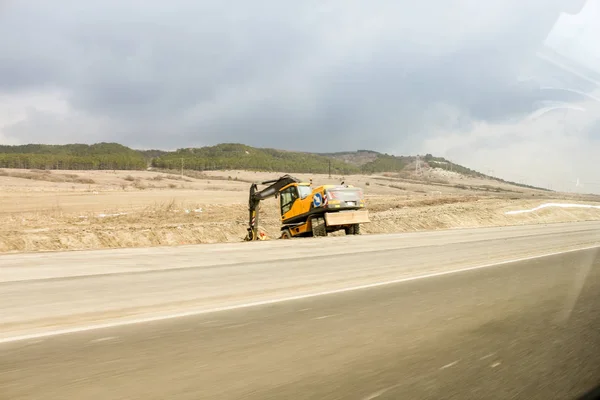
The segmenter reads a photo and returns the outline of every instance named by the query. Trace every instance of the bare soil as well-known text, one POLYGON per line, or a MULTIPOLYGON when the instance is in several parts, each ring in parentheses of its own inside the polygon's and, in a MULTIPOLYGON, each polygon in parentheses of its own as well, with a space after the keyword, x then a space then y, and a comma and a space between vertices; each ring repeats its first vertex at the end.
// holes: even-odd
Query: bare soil
MULTIPOLYGON (((279 177, 280 173, 238 171, 188 172, 184 174, 158 171, 52 171, 0 170, 0 252, 23 252, 182 245, 191 244, 241 241, 246 233, 248 213, 247 208, 249 183, 279 177)), ((546 209, 531 213, 506 215, 506 211, 532 208, 550 202, 600 204, 600 196, 586 196, 526 189, 485 179, 474 179, 440 170, 430 170, 418 176, 392 174, 337 176, 299 174, 298 179, 313 180, 314 185, 345 182, 363 188, 372 222, 364 225, 360 231, 365 234, 491 226, 496 226, 596 220, 600 220, 600 209, 546 209)), ((262 202, 260 226, 272 240, 279 236, 279 216, 276 199, 262 202)))

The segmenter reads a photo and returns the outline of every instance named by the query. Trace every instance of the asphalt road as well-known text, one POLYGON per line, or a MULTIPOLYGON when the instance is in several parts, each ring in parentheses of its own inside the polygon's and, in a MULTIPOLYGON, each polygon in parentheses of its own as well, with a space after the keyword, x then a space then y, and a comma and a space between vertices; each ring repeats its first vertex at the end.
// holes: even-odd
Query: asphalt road
POLYGON ((460 230, 392 235, 367 235, 359 237, 340 237, 169 248, 135 249, 0 256, 0 343, 24 335, 44 335, 53 330, 89 328, 99 324, 128 323, 132 320, 151 320, 297 297, 309 296, 361 286, 387 284, 424 275, 441 273, 600 244, 600 222, 460 230))
MULTIPOLYGON (((349 254, 308 258, 301 251, 321 248, 326 241, 310 240, 297 244, 298 257, 292 262, 248 262, 249 272, 243 276, 255 290, 235 279, 240 267, 221 260, 221 265, 83 276, 43 277, 63 255, 42 256, 23 281, 8 273, 0 287, 2 317, 14 318, 14 311, 23 312, 22 320, 38 315, 30 311, 46 300, 53 311, 52 290, 65 288, 76 291, 67 311, 79 317, 89 299, 103 295, 116 306, 144 289, 154 294, 156 278, 173 291, 156 292, 162 296, 172 295, 184 280, 192 279, 200 290, 225 290, 227 281, 236 288, 230 296, 245 303, 233 303, 230 309, 162 320, 116 321, 115 326, 56 335, 36 335, 0 342, 0 399, 368 399, 570 399, 600 384, 600 256, 596 248, 465 270, 472 263, 556 251, 598 240, 596 223, 517 229, 423 235, 413 244, 396 244, 387 236, 379 253, 361 247, 366 241, 331 240, 333 250, 344 244, 349 254), (267 286, 250 278, 266 273, 280 299, 303 290, 310 281, 324 294, 317 292, 286 301, 240 308, 267 286), (129 295, 122 293, 123 287, 94 293, 121 280, 129 280, 129 295), (307 275, 314 277, 294 285, 283 285, 307 275), (221 271, 223 275, 195 275, 202 271, 221 271), (319 271, 309 268, 315 258, 321 262, 319 271), (82 285, 92 292, 85 296, 75 289, 82 285), (34 290, 17 297, 14 288, 34 290), (358 282, 376 283, 359 289, 358 282), (300 269, 304 274, 294 274, 291 269, 300 269), (340 287, 354 290, 335 292, 340 287), (339 278, 345 272, 349 280, 339 278)), ((230 304, 213 298, 204 305, 230 304)), ((274 244, 271 252, 279 252, 284 245, 274 244)), ((98 259, 117 257, 108 252, 98 259)), ((268 246, 264 246, 263 255, 269 258, 268 246)))

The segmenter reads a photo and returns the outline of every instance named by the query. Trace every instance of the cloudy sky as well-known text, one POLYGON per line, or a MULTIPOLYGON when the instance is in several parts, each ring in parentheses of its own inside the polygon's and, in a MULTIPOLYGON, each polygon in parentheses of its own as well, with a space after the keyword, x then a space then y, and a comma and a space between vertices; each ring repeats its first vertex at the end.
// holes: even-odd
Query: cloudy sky
POLYGON ((0 0, 0 142, 10 144, 115 141, 138 148, 172 149, 228 142, 307 151, 371 149, 397 154, 433 153, 509 179, 558 188, 571 188, 578 177, 588 191, 600 190, 600 181, 594 161, 600 154, 596 105, 600 96, 589 73, 571 66, 570 72, 535 56, 541 46, 549 46, 587 69, 600 71, 600 59, 593 38, 599 36, 600 7, 593 0, 576 16, 562 11, 577 12, 584 0, 307 0, 301 1, 261 0, 86 0, 0 0), (539 87, 568 86, 581 94, 554 91, 545 99, 539 87), (538 109, 554 109, 534 120, 527 117, 538 109), (549 106, 567 101, 570 108, 549 106))

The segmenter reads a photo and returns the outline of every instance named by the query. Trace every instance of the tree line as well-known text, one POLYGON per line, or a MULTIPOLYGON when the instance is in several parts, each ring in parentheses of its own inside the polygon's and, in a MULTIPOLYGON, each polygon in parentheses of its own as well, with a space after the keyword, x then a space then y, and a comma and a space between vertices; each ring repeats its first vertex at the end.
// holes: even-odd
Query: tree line
POLYGON ((403 170, 407 166, 407 162, 403 157, 389 156, 391 155, 378 154, 375 160, 369 162, 360 167, 363 173, 391 172, 398 172, 403 170))
POLYGON ((126 154, 112 154, 81 156, 77 156, 66 154, 52 154, 0 153, 0 168, 42 169, 75 170, 141 170, 147 168, 147 163, 144 158, 138 155, 134 156, 126 154))
POLYGON ((164 169, 178 169, 182 168, 202 171, 207 170, 217 170, 238 169, 306 173, 316 173, 349 174, 387 172, 398 172, 404 169, 409 161, 409 157, 399 157, 372 152, 378 155, 374 160, 359 166, 336 158, 335 154, 318 154, 286 151, 264 148, 256 148, 240 144, 228 143, 214 146, 198 148, 180 149, 175 152, 165 153, 151 160, 153 167, 164 169))
POLYGON ((296 173, 330 173, 340 175, 362 173, 395 172, 400 171, 411 161, 406 157, 399 157, 377 153, 375 159, 363 165, 359 165, 336 158, 335 154, 325 155, 311 153, 286 151, 264 148, 257 148, 235 143, 228 143, 198 148, 181 149, 169 152, 157 150, 146 150, 138 151, 116 143, 99 143, 92 145, 80 144, 58 145, 33 144, 17 146, 0 146, 0 168, 90 170, 141 170, 150 166, 162 169, 185 169, 202 171, 207 170, 218 170, 239 169, 296 173))
POLYGON ((38 154, 55 154, 79 156, 109 155, 120 154, 128 154, 134 156, 140 156, 140 152, 117 143, 109 143, 104 142, 90 145, 86 144, 51 145, 41 144, 32 144, 11 146, 9 145, 0 145, 0 153, 38 154))
POLYGON ((297 173, 322 173, 347 174, 357 173, 361 170, 355 166, 334 160, 331 161, 331 169, 328 159, 320 160, 309 156, 305 157, 291 157, 287 159, 278 159, 263 156, 259 157, 239 157, 233 156, 211 157, 194 156, 178 154, 170 154, 153 159, 151 163, 152 167, 163 169, 178 169, 182 168, 199 171, 220 170, 249 170, 297 173))

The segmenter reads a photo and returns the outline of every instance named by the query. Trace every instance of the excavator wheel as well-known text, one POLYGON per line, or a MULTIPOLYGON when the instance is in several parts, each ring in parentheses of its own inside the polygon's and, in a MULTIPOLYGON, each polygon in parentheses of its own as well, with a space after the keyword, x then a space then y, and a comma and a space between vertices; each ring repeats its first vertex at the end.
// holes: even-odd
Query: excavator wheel
POLYGON ((281 237, 279 238, 284 239, 291 239, 292 237, 291 233, 289 229, 284 229, 282 232, 281 237))
POLYGON ((326 226, 324 218, 320 217, 314 217, 311 222, 312 228, 313 237, 327 236, 327 233, 326 226))
POLYGON ((344 229, 346 235, 360 235, 360 224, 354 224, 350 226, 345 228, 344 229))

